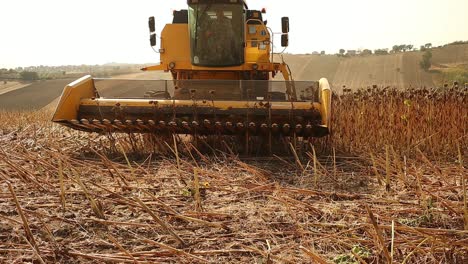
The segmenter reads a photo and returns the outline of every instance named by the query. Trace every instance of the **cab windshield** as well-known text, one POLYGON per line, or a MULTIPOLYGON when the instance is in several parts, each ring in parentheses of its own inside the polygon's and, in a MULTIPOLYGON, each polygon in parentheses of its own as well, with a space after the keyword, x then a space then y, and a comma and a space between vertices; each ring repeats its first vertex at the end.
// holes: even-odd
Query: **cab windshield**
POLYGON ((203 4, 193 4, 189 5, 189 26, 191 46, 191 60, 193 65, 202 66, 235 66, 243 64, 244 60, 244 13, 242 4, 219 4, 207 3, 203 4))

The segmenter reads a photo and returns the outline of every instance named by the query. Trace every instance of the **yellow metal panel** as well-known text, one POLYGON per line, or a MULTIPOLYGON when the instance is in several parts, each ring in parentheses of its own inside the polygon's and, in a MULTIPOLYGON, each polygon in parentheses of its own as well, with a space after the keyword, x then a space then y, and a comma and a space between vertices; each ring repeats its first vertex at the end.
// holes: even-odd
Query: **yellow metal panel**
POLYGON ((270 56, 271 46, 270 44, 266 45, 264 44, 270 42, 270 35, 267 29, 264 25, 257 25, 247 24, 246 27, 246 54, 245 61, 252 63, 270 63, 270 56), (265 50, 260 49, 260 45, 265 45, 265 50))
POLYGON ((60 101, 53 116, 52 121, 56 122, 63 120, 69 120, 76 119, 78 115, 79 106, 82 99, 87 98, 93 98, 95 95, 95 89, 94 82, 91 76, 87 75, 67 85, 64 89, 60 98, 60 101))
POLYGON ((323 78, 319 80, 320 98, 321 106, 320 110, 322 118, 322 125, 323 125, 330 129, 331 127, 331 89, 327 79, 323 78))
POLYGON ((176 65, 191 62, 190 55, 190 44, 189 33, 187 24, 167 24, 164 28, 161 35, 161 48, 165 51, 161 55, 161 60, 163 64, 168 64, 175 61, 176 65))

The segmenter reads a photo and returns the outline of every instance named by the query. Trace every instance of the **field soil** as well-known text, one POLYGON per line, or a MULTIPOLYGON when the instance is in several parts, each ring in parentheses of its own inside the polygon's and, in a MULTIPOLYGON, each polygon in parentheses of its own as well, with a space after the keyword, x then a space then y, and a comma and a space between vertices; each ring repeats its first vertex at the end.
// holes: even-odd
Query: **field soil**
POLYGON ((222 150, 222 146, 235 144, 226 137, 196 138, 168 135, 102 134, 78 132, 50 122, 51 111, 0 112, 0 263, 341 263, 468 263, 468 162, 468 108, 468 91, 448 89, 440 91, 424 89, 403 91, 371 89, 363 92, 348 93, 333 101, 333 135, 327 138, 296 142, 302 147, 297 156, 244 157, 222 150))
MULTIPOLYGON (((374 85, 381 87, 386 87, 402 89, 421 87, 431 88, 441 84, 436 83, 439 78, 438 74, 434 72, 426 72, 420 68, 420 62, 422 58, 422 52, 407 52, 398 54, 344 57, 339 57, 332 55, 291 55, 287 54, 283 56, 286 63, 290 65, 295 80, 317 80, 323 77, 328 79, 332 85, 335 91, 340 91, 344 85, 348 88, 355 89, 370 87, 374 85)), ((435 65, 441 65, 449 68, 457 64, 468 64, 468 45, 450 45, 440 48, 435 48, 431 49, 433 54, 432 63, 435 65)), ((278 56, 277 61, 281 61, 278 56)))
POLYGON ((381 87, 389 87, 402 89, 412 87, 434 87, 433 74, 424 71, 420 68, 419 63, 421 59, 421 53, 417 52, 409 52, 403 53, 377 56, 373 56, 341 58, 333 55, 327 55, 323 56, 315 55, 284 55, 285 62, 289 64, 292 70, 294 79, 299 81, 304 80, 317 80, 321 78, 327 78, 332 85, 335 91, 340 91, 345 86, 354 90, 360 88, 372 87, 374 85, 381 87))
MULTIPOLYGON (((51 80, 37 81, 30 84, 17 84, 13 86, 6 87, 0 91, 0 109, 13 111, 18 110, 38 110, 45 107, 47 108, 54 109, 58 103, 58 99, 66 85, 75 80, 73 79, 60 79, 56 80, 51 80)), ((129 85, 122 85, 115 87, 103 87, 103 91, 107 92, 111 96, 132 96, 132 87, 130 82, 124 80, 130 79, 143 80, 157 80, 167 78, 167 74, 161 73, 142 72, 138 73, 121 75, 112 77, 111 79, 118 79, 120 83, 125 83, 129 85)))
POLYGON ((23 88, 29 85, 30 85, 30 83, 18 82, 14 81, 10 81, 5 84, 1 80, 0 87, 0 95, 13 91, 19 89, 23 88))
POLYGON ((433 62, 439 64, 464 63, 468 62, 468 44, 463 44, 461 45, 449 45, 442 48, 440 48, 432 49, 433 57, 433 62))
MULTIPOLYGON (((283 56, 285 62, 290 66, 292 73, 293 78, 298 81, 305 80, 318 80, 323 77, 328 78, 332 80, 342 60, 339 57, 331 55, 324 56, 312 55, 293 55, 287 54, 283 56)), ((281 59, 275 57, 275 61, 279 62, 281 59)), ((278 78, 281 79, 281 74, 279 74, 278 78)))
POLYGON ((63 87, 74 80, 68 79, 63 79, 59 80, 53 80, 37 81, 25 87, 8 92, 4 94, 0 95, 0 109, 7 110, 36 110, 40 109, 48 104, 61 94, 63 87))

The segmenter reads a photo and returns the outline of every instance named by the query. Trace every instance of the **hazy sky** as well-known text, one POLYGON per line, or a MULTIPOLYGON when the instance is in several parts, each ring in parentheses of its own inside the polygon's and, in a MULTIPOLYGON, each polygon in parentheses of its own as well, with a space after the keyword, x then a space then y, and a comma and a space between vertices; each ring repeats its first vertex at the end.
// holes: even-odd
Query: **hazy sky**
MULTIPOLYGON (((0 67, 10 67, 34 65, 95 64, 113 62, 138 63, 159 63, 159 56, 149 47, 147 21, 149 16, 156 16, 158 33, 164 24, 172 22, 172 10, 186 8, 186 0, 139 0, 135 1, 113 0, 1 0, 0 31, 0 67)), ((340 49, 386 48, 398 44, 412 44, 416 46, 429 42, 438 45, 458 40, 468 40, 468 0, 309 0, 305 1, 289 0, 249 0, 249 6, 256 9, 267 8, 268 25, 276 32, 280 31, 280 17, 290 16, 290 46, 286 51, 292 53, 307 53, 324 50, 328 53, 336 53, 340 49)), ((277 36, 275 45, 279 45, 277 36)))

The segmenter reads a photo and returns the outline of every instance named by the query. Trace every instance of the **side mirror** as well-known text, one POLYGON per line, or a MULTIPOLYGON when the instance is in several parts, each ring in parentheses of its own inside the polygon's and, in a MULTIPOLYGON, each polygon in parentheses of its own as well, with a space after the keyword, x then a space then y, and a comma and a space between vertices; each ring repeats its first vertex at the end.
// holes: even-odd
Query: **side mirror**
POLYGON ((287 34, 282 34, 281 39, 281 46, 284 47, 288 47, 289 43, 289 35, 287 34))
POLYGON ((156 46, 156 34, 154 33, 150 35, 150 43, 152 47, 156 46))
POLYGON ((152 15, 152 17, 149 17, 149 27, 150 33, 154 33, 155 31, 155 19, 152 15))
POLYGON ((289 33, 289 18, 287 17, 282 17, 282 33, 289 33))
POLYGON ((149 17, 149 21, 148 21, 150 33, 150 43, 152 47, 156 46, 156 41, 155 24, 155 19, 152 15, 152 17, 149 17))

